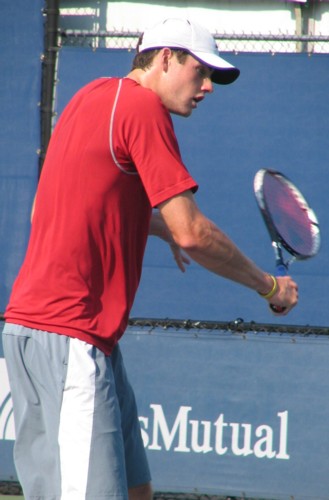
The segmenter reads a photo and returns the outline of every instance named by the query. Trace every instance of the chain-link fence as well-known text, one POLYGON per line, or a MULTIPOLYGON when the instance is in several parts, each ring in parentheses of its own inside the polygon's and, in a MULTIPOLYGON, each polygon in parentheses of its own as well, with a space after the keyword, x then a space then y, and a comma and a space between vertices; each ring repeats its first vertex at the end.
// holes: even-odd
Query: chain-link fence
MULTIPOLYGON (((272 35, 252 34, 212 33, 216 41, 221 52, 233 52, 237 53, 244 52, 290 53, 302 52, 311 54, 314 53, 329 53, 329 36, 323 36, 279 34, 272 35)), ((138 31, 96 31, 65 29, 59 30, 59 41, 60 45, 71 46, 90 47, 94 49, 100 48, 129 49, 127 50, 135 49, 140 32, 138 31)))
MULTIPOLYGON (((266 2, 259 6, 259 10, 240 11, 232 4, 230 13, 221 10, 224 4, 218 3, 214 12, 213 30, 209 28, 218 43, 218 47, 221 52, 256 52, 279 53, 329 53, 329 5, 310 0, 304 7, 300 4, 288 5, 279 11, 275 9, 265 14, 261 12, 266 6, 266 2)), ((142 30, 134 27, 134 22, 135 13, 141 10, 129 9, 123 5, 116 6, 117 2, 110 2, 106 0, 90 0, 87 8, 82 0, 60 0, 59 31, 59 45, 65 45, 89 47, 96 49, 100 47, 116 49, 134 49, 142 30)), ((141 20, 137 18, 135 26, 141 26, 141 20)))

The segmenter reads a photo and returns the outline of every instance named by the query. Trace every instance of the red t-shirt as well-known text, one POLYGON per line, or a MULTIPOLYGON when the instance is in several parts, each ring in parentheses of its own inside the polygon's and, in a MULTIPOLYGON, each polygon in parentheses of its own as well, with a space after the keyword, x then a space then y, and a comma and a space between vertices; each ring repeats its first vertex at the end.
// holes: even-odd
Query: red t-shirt
POLYGON ((96 346, 108 355, 125 330, 140 278, 143 256, 147 238, 152 208, 169 198, 189 189, 195 190, 197 186, 182 162, 170 115, 154 92, 142 87, 131 79, 101 78, 87 85, 76 94, 65 109, 56 126, 49 145, 38 188, 29 244, 24 262, 16 279, 5 315, 6 321, 78 338, 96 346))

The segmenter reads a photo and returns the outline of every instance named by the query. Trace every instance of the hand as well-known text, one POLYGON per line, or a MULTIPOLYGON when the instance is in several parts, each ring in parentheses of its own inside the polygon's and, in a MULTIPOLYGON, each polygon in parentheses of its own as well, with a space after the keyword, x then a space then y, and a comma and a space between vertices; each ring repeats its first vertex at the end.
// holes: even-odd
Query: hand
POLYGON ((182 272, 186 272, 185 264, 189 265, 191 263, 190 262, 189 258, 185 255, 177 244, 173 242, 170 242, 169 244, 173 255, 178 267, 182 272))
POLYGON ((271 307, 273 314, 277 316, 283 316, 288 314, 293 307, 297 304, 298 300, 298 286, 289 275, 284 277, 277 277, 278 289, 274 296, 268 299, 270 306, 274 306, 274 308, 271 307))
POLYGON ((184 254, 179 246, 175 242, 171 234, 160 213, 156 212, 152 214, 150 226, 150 234, 156 236, 160 238, 169 244, 171 250, 178 267, 182 272, 186 271, 185 264, 190 264, 189 258, 184 254))

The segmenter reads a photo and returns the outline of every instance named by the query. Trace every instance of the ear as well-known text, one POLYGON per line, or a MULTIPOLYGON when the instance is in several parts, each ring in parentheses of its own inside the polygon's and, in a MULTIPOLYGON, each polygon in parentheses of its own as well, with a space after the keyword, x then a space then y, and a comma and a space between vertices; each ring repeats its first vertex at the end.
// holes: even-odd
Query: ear
POLYGON ((166 73, 168 70, 168 68, 171 60, 174 54, 172 50, 170 48, 166 47, 162 49, 161 54, 161 61, 163 69, 166 73))

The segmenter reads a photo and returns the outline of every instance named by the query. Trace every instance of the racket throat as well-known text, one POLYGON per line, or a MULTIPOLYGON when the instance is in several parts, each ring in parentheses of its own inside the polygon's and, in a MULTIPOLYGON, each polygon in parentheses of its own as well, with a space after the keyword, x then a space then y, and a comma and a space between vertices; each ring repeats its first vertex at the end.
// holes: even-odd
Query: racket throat
POLYGON ((276 275, 280 276, 284 276, 287 275, 289 266, 291 262, 289 259, 289 261, 285 261, 283 257, 283 255, 282 248, 280 243, 275 241, 272 241, 272 246, 274 251, 275 257, 276 275))

